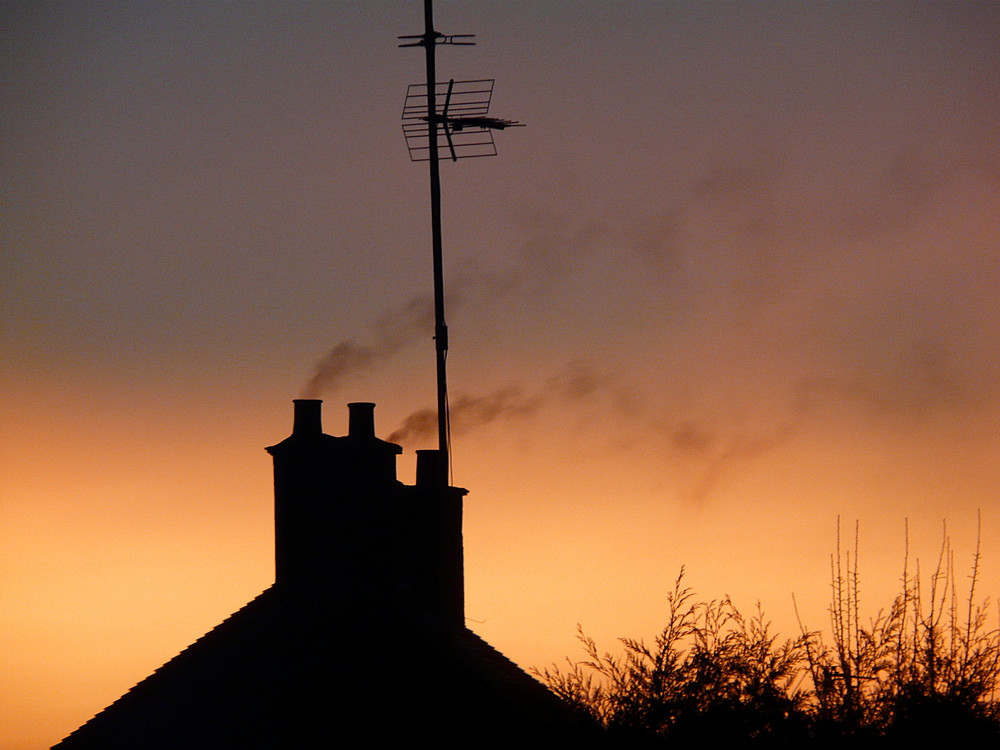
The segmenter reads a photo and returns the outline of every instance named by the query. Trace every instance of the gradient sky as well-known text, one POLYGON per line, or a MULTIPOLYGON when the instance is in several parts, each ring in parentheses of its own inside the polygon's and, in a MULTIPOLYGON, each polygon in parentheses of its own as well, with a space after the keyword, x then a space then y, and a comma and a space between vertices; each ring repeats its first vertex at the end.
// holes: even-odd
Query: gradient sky
MULTIPOLYGON (((1000 6, 994 3, 895 3, 437 2, 439 31, 476 34, 478 46, 439 48, 440 78, 497 78, 492 113, 528 124, 496 135, 501 156, 442 165, 455 483, 466 488, 467 615, 471 627, 525 668, 576 655, 576 622, 609 648, 617 635, 652 636, 664 622, 665 596, 682 565, 694 590, 752 610, 758 598, 782 635, 795 635, 794 593, 807 626, 826 627, 830 560, 839 517, 847 540, 859 522, 862 617, 889 605, 902 571, 908 518, 911 554, 929 577, 947 519, 960 587, 966 585, 982 509, 982 597, 1000 594, 1000 301, 1000 6)), ((0 747, 43 747, 64 736, 273 581, 272 468, 264 449, 290 433, 293 398, 319 388, 328 433, 346 432, 347 401, 375 400, 377 431, 404 444, 400 478, 412 482, 412 449, 432 445, 418 417, 434 400, 427 166, 409 162, 399 123, 406 85, 423 80, 423 51, 396 48, 396 35, 422 33, 421 1, 370 3, 4 3, 0 5, 3 303, 0 649, 0 747)))

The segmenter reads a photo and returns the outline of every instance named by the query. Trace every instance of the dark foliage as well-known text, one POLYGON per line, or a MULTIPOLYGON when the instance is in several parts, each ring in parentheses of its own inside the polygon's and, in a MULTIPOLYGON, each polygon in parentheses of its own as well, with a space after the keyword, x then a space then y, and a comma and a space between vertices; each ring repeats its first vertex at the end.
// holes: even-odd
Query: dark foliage
POLYGON ((605 726, 614 738, 643 746, 691 747, 733 741, 752 747, 867 745, 893 740, 923 746, 959 737, 996 744, 1000 737, 1000 630, 986 627, 986 605, 974 603, 980 556, 977 544, 968 595, 960 608, 954 582, 954 561, 947 535, 925 598, 919 574, 904 568, 902 590, 886 613, 880 611, 867 626, 860 625, 856 535, 853 555, 842 553, 838 530, 837 553, 831 558, 831 644, 818 632, 802 628, 798 638, 779 640, 760 611, 746 619, 727 598, 702 602, 682 583, 683 569, 668 597, 668 622, 652 644, 622 637, 622 654, 603 653, 580 628, 578 637, 586 654, 585 660, 533 671, 552 691, 605 726))

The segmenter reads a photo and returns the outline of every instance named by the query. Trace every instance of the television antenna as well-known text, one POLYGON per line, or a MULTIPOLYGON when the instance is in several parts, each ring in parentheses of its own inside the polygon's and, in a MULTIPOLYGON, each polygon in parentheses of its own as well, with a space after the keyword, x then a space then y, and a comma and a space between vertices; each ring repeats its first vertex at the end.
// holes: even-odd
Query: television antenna
POLYGON ((446 35, 434 30, 432 0, 424 0, 424 34, 400 36, 400 47, 424 47, 426 55, 426 83, 408 86, 402 117, 402 127, 411 161, 428 161, 430 175, 435 322, 434 335, 436 354, 437 414, 439 445, 446 483, 450 474, 450 437, 446 369, 448 338, 444 310, 441 210, 440 152, 443 148, 453 161, 463 158, 492 156, 497 154, 492 131, 523 126, 520 122, 488 116, 494 81, 490 79, 437 83, 434 52, 438 45, 473 46, 473 34, 446 35), (443 100, 443 106, 438 110, 438 99, 443 100))

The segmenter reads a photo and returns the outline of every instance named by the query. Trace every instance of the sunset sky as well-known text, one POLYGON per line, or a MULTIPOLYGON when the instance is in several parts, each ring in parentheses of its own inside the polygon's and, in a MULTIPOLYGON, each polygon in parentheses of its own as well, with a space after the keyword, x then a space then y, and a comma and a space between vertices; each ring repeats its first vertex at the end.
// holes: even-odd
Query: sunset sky
MULTIPOLYGON (((576 623, 609 649, 618 635, 651 637, 664 622, 666 595, 678 573, 706 599, 730 594, 742 610, 759 601, 781 635, 796 635, 792 593, 807 627, 825 628, 838 520, 850 545, 858 521, 863 619, 888 606, 902 574, 908 518, 910 556, 929 579, 947 520, 960 590, 967 586, 981 509, 983 562, 977 598, 990 597, 994 625, 1000 583, 1000 5, 994 3, 437 2, 438 31, 475 34, 477 46, 438 48, 439 78, 496 78, 492 114, 528 124, 496 135, 499 157, 442 164, 455 484, 466 487, 465 534, 468 626, 525 668, 577 656, 576 623)), ((399 122, 407 85, 423 81, 423 50, 397 48, 397 35, 423 32, 422 1, 397 2, 4 3, 0 5, 3 366, 0 370, 0 748, 20 750, 54 743, 273 582, 272 470, 265 449, 291 432, 292 400, 308 393, 319 361, 337 351, 320 386, 327 433, 346 433, 348 401, 375 401, 378 434, 399 437, 401 479, 413 482, 413 448, 432 447, 435 437, 405 428, 408 416, 434 405, 429 195, 426 164, 410 163, 399 122)))

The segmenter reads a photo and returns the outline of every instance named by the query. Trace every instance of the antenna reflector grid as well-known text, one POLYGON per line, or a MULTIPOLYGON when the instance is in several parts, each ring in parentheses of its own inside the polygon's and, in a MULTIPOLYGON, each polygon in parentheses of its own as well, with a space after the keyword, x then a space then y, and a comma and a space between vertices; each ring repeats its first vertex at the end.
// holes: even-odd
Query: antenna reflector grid
MULTIPOLYGON (((438 148, 443 153, 452 153, 455 158, 470 158, 497 155, 492 129, 483 125, 467 123, 458 128, 448 126, 449 119, 483 116, 488 113, 493 91, 494 79, 440 82, 435 85, 435 102, 442 108, 447 99, 447 111, 442 110, 436 113, 440 126, 437 131, 438 148)), ((428 161, 430 157, 430 142, 428 130, 428 97, 426 84, 413 84, 408 87, 402 114, 402 127, 411 162, 428 161)))

